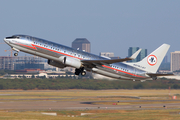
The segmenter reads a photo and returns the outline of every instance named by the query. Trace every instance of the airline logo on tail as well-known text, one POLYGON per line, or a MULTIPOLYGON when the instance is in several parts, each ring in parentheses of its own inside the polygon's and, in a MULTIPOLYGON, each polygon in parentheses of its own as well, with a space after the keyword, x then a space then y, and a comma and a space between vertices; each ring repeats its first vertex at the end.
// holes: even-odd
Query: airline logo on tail
POLYGON ((147 59, 148 64, 152 66, 154 66, 157 62, 157 57, 154 55, 149 55, 147 59))

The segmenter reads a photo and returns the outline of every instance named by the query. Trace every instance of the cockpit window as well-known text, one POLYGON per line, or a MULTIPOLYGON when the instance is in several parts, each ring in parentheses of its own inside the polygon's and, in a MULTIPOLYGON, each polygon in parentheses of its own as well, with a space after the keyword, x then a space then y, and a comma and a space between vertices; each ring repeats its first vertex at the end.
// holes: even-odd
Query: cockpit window
POLYGON ((9 37, 6 37, 6 39, 19 39, 21 37, 17 36, 13 36, 9 37))

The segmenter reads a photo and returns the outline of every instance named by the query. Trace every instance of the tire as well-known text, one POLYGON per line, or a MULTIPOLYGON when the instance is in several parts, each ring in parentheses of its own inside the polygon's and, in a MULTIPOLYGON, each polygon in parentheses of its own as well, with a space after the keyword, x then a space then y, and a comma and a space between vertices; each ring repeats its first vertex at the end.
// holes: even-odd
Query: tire
POLYGON ((14 53, 14 56, 18 56, 18 53, 14 53))
POLYGON ((83 70, 81 73, 82 76, 85 76, 86 74, 85 70, 84 72, 83 70))

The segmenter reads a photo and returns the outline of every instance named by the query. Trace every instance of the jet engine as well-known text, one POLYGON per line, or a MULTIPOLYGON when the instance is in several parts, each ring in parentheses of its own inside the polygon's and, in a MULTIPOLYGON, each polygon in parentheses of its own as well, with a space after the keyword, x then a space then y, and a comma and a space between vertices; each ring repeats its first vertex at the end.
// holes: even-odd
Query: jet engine
POLYGON ((75 67, 73 68, 78 68, 78 69, 82 67, 82 63, 81 62, 79 59, 73 58, 66 56, 61 56, 59 59, 62 63, 63 64, 66 66, 75 67))
POLYGON ((59 62, 52 60, 48 60, 48 64, 59 68, 62 68, 67 67, 65 65, 59 62))

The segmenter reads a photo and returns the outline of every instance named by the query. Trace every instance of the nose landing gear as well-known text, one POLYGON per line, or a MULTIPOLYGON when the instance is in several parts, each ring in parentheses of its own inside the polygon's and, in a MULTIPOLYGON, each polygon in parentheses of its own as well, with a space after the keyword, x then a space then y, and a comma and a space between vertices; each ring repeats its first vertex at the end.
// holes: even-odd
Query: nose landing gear
POLYGON ((75 75, 79 75, 81 73, 82 76, 85 76, 86 75, 86 71, 85 73, 84 68, 77 69, 76 67, 75 71, 75 75))
POLYGON ((18 56, 18 53, 14 53, 14 56, 18 56))
POLYGON ((19 50, 16 48, 12 47, 13 50, 17 52, 13 54, 15 55, 13 56, 18 56, 18 54, 19 50))

